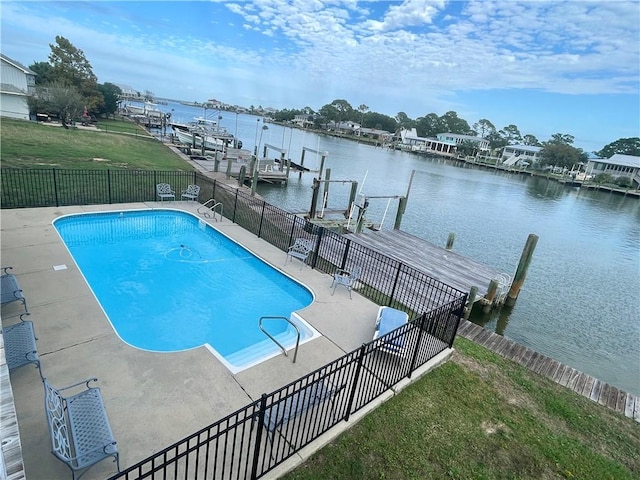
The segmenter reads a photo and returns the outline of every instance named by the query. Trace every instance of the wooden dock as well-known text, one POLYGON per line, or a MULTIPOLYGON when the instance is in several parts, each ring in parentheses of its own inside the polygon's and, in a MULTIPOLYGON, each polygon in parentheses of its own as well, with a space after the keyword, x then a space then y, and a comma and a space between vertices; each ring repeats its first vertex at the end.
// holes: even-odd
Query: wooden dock
POLYGON ((399 230, 380 230, 382 231, 344 235, 355 242, 366 246, 376 251, 397 259, 414 268, 442 282, 463 292, 468 293, 473 286, 478 288, 477 300, 484 297, 487 293, 489 283, 494 279, 498 279, 509 288, 510 280, 509 275, 487 266, 474 261, 466 257, 399 230))
POLYGON ((640 397, 626 392, 546 356, 504 337, 465 320, 462 320, 458 329, 459 335, 527 368, 579 394, 628 417, 640 423, 640 397))

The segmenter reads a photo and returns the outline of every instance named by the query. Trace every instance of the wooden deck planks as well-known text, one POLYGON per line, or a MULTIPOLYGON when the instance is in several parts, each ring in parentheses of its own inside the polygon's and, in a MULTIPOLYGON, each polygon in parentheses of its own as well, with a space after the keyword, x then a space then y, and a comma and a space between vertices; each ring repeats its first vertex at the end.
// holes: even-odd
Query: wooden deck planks
POLYGON ((500 335, 485 329, 466 320, 462 320, 458 330, 458 335, 485 347, 504 357, 513 361, 575 392, 640 423, 640 397, 621 390, 538 352, 532 350, 500 335))
POLYGON ((8 367, 5 356, 4 341, 2 334, 0 332, 0 437, 1 449, 0 454, 3 457, 0 462, 0 478, 11 480, 23 480, 26 478, 24 469, 20 437, 8 367))
POLYGON ((455 252, 451 251, 399 230, 383 230, 375 232, 369 232, 361 234, 348 234, 344 236, 355 242, 369 247, 379 252, 401 261, 452 287, 466 293, 475 285, 478 289, 478 296, 482 297, 486 295, 489 282, 493 279, 505 277, 504 273, 492 268, 474 261, 455 252))

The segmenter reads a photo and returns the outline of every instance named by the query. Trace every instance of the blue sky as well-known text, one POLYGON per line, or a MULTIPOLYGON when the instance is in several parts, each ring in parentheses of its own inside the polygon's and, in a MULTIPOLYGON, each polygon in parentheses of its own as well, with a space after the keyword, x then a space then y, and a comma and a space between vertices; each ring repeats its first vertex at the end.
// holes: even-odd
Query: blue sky
POLYGON ((635 1, 473 1, 415 0, 397 1, 317 0, 195 1, 107 1, 93 2, 13 1, 1 0, 1 49, 4 54, 28 66, 36 61, 47 61, 56 34, 64 36, 84 52, 100 81, 126 85, 164 97, 193 101, 218 100, 247 107, 300 108, 308 106, 316 110, 336 99, 345 99, 355 108, 364 103, 373 111, 393 116, 402 111, 412 118, 453 110, 471 124, 485 117, 499 129, 514 123, 523 135, 531 133, 543 142, 556 132, 574 135, 576 146, 592 152, 617 139, 640 135, 640 2, 635 1))

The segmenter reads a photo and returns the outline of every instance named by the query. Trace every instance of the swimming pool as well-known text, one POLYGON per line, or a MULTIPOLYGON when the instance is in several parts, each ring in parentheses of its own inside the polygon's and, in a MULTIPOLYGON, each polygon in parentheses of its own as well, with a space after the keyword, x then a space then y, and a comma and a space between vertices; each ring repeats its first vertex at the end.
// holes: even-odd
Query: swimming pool
MULTIPOLYGON (((310 290, 282 272, 268 264, 200 219, 189 213, 175 210, 136 210, 132 211, 77 214, 57 218, 53 224, 119 337, 128 344, 137 348, 158 352, 175 352, 205 345, 234 373, 280 353, 279 348, 258 328, 260 316, 272 316, 291 318, 301 331, 301 343, 316 337, 318 333, 299 316, 291 314, 311 304, 314 298, 310 290)), ((295 329, 285 320, 269 320, 264 327, 287 348, 294 347, 296 338, 295 329)))

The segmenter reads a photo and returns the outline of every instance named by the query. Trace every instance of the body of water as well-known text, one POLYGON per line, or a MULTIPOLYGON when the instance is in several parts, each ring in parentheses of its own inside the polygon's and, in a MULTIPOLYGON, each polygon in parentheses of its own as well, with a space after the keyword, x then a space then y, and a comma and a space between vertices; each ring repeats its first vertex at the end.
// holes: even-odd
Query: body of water
MULTIPOLYGON (((216 111, 222 125, 238 136, 249 150, 257 143, 285 148, 293 161, 300 162, 302 146, 327 153, 325 168, 331 168, 331 180, 357 181, 362 194, 369 196, 406 195, 411 173, 415 172, 401 229, 443 247, 450 232, 456 233, 454 250, 477 261, 513 275, 528 235, 533 232, 539 239, 526 280, 515 307, 486 315, 474 315, 473 321, 546 355, 627 391, 640 395, 640 201, 613 194, 567 187, 554 181, 480 169, 447 160, 422 157, 270 124, 263 130, 261 117, 216 111)), ((313 174, 305 173, 299 180, 297 174, 292 176, 287 186, 260 185, 258 191, 269 203, 294 212, 310 210, 313 174)), ((398 200, 372 199, 367 212, 368 219, 387 228, 393 228, 398 200)), ((330 183, 328 209, 347 208, 351 183, 330 183)), ((173 115, 202 115, 204 110, 180 105, 173 115)), ((307 151, 304 165, 319 168, 320 156, 307 151)), ((268 158, 280 156, 273 151, 268 158)))

